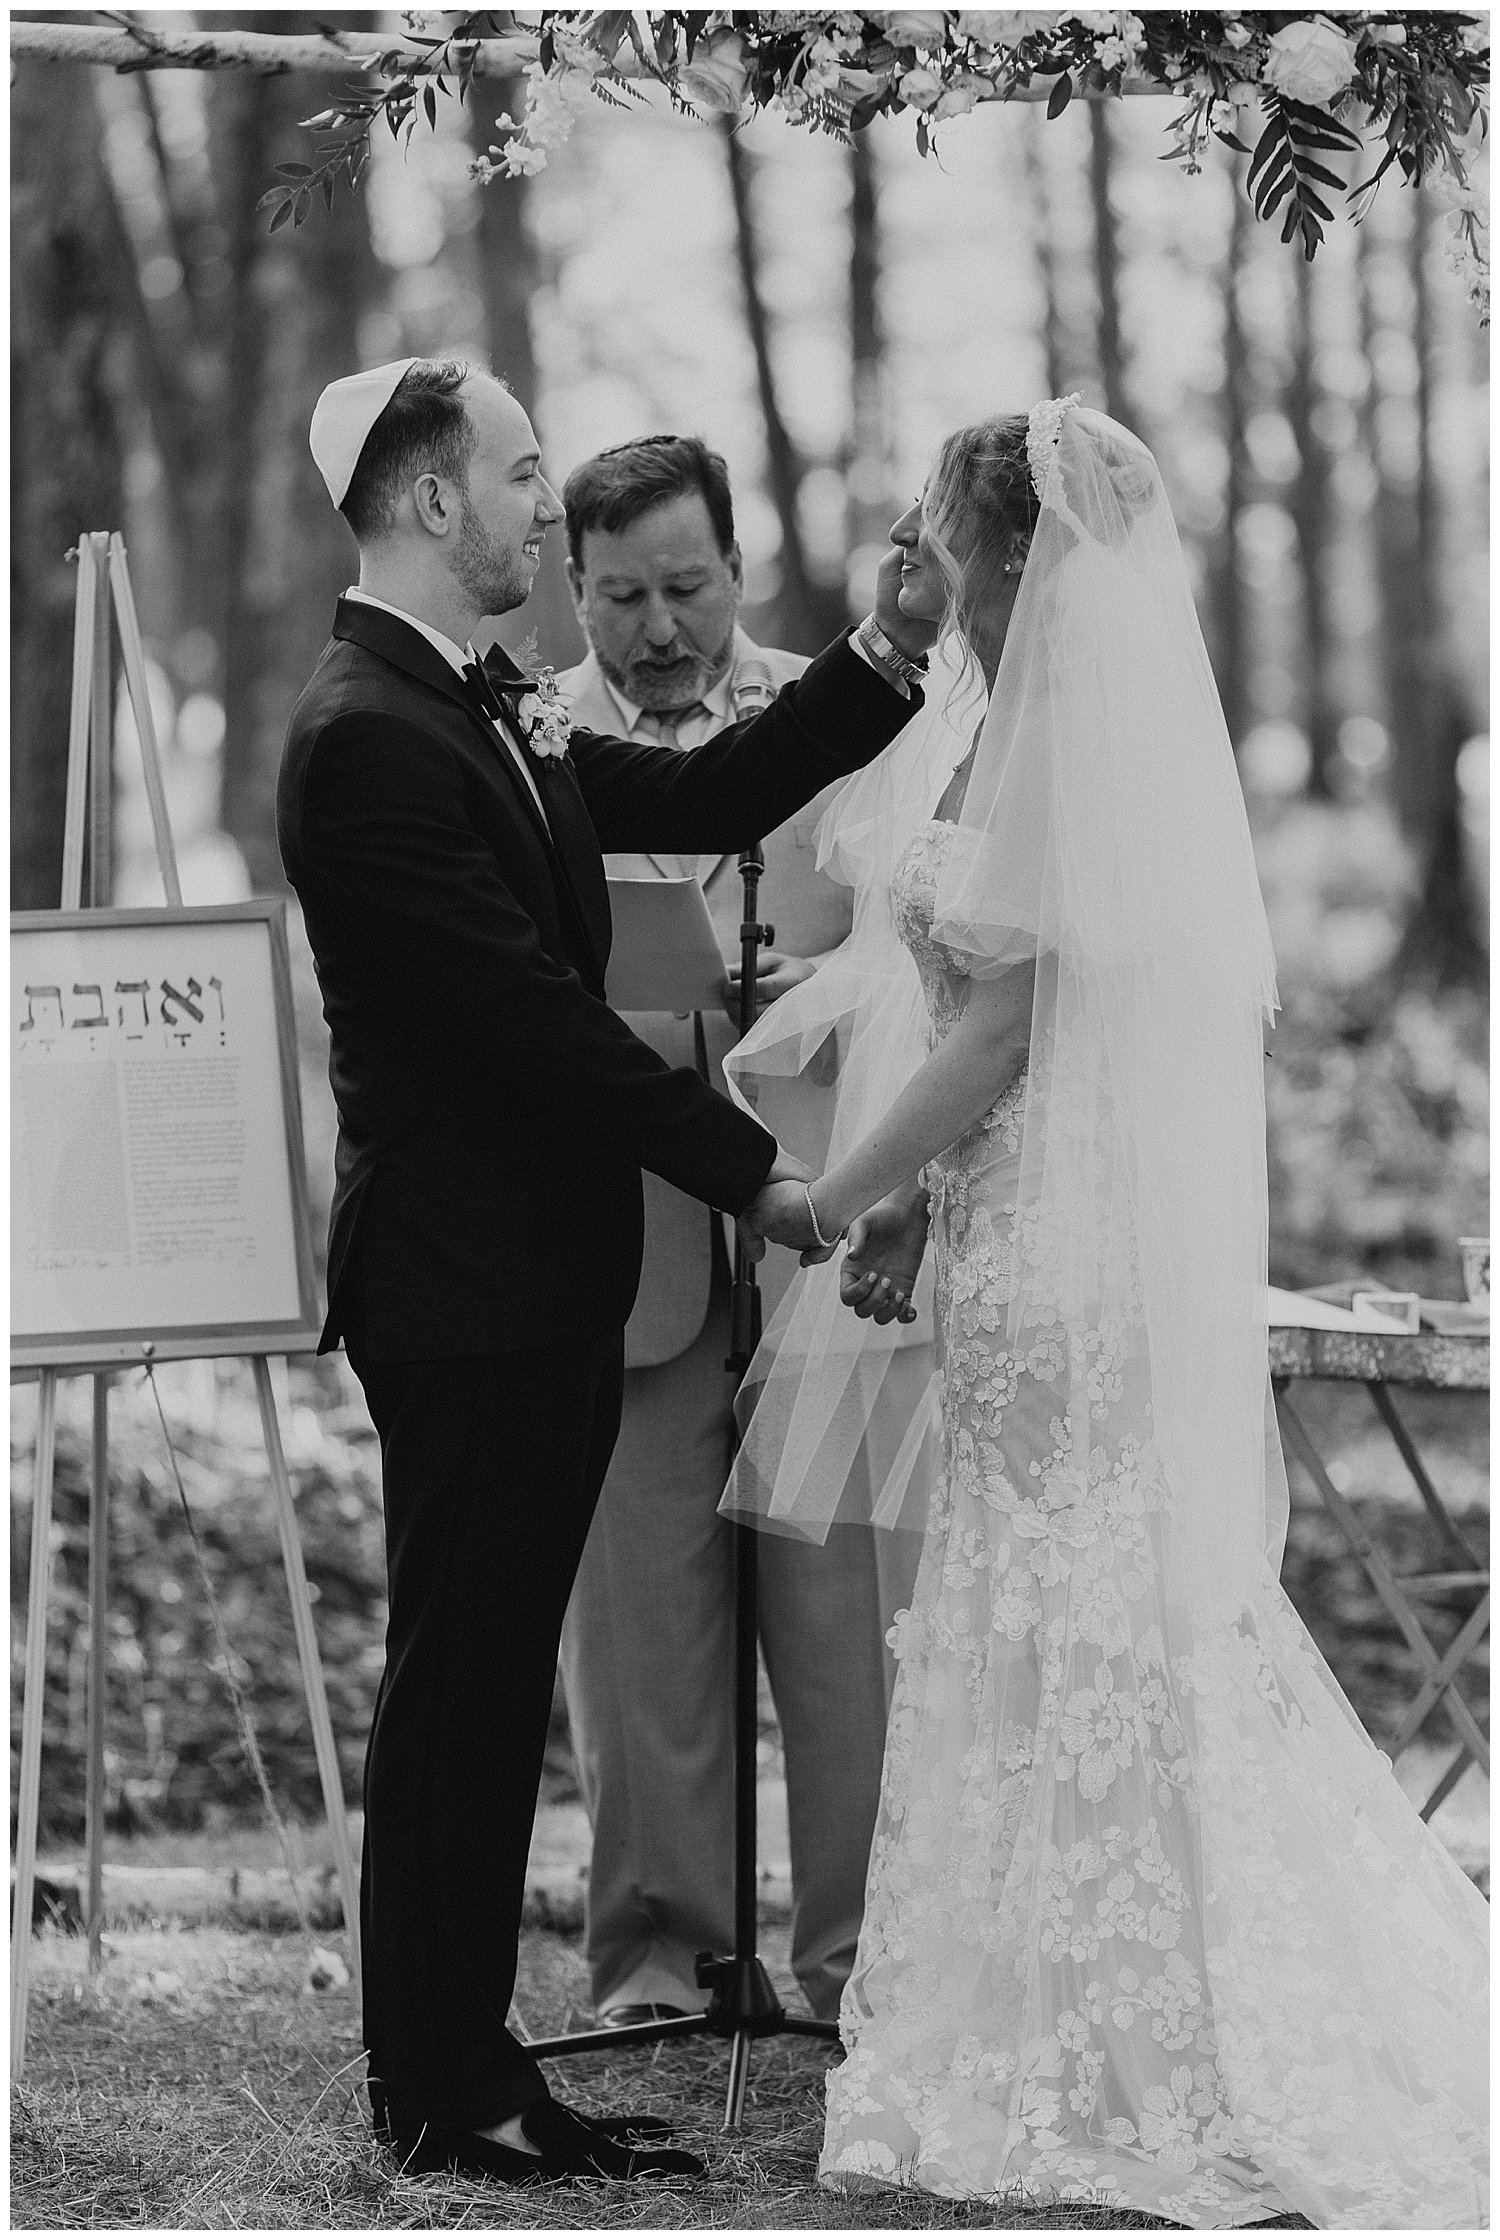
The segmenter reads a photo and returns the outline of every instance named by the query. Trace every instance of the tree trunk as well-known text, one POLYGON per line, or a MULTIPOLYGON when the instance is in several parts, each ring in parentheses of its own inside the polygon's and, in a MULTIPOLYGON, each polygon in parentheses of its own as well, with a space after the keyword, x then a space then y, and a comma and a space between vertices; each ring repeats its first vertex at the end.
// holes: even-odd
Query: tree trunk
MULTIPOLYGON (((228 632, 223 824, 245 854, 255 891, 280 891, 285 885, 275 838, 274 794, 280 755, 290 711, 326 643, 336 597, 358 572, 354 544, 311 459, 306 436, 314 404, 326 383, 358 368, 360 316, 377 298, 383 279, 371 245, 365 196, 341 191, 330 214, 318 204, 304 226, 259 233, 250 261, 245 316, 258 322, 258 334, 241 336, 260 375, 241 424, 248 457, 239 470, 246 525, 230 557, 235 573, 228 632)), ((263 83, 264 112, 247 120, 246 151, 263 146, 268 165, 307 157, 299 120, 331 99, 337 81, 298 75, 263 83)), ((288 31, 313 31, 314 19, 283 15, 277 23, 288 31)), ((345 18, 344 28, 365 28, 372 18, 345 18)))
POLYGON ((1431 442, 1434 386, 1433 309, 1430 298, 1431 206, 1426 190, 1415 190, 1409 262, 1413 291, 1412 337, 1417 355, 1418 460, 1416 486, 1404 542, 1410 580, 1402 609, 1404 625, 1392 683, 1393 797, 1404 831, 1418 853, 1422 878, 1394 968, 1398 975, 1444 986, 1480 982, 1488 972, 1464 865, 1457 757, 1472 728, 1443 638, 1440 582, 1440 500, 1431 442))
POLYGON ((1128 416, 1119 307, 1120 256, 1117 218, 1110 203, 1112 163, 1111 125, 1106 103, 1090 105, 1090 181, 1093 222, 1096 305, 1096 353, 1106 413, 1113 419, 1128 425, 1128 416))
POLYGON ((1068 393, 1062 322, 1059 309, 1053 248, 1051 201, 1041 151, 1040 133, 1046 121, 1033 113, 1026 120, 1024 139, 1025 173, 1030 204, 1033 246, 1043 298, 1043 341, 1045 354, 1047 393, 1055 398, 1068 393))
MULTIPOLYGON (((527 218, 528 179, 500 177, 477 189, 479 222, 474 234, 478 289, 484 306, 486 346, 491 370, 505 378, 520 403, 535 418, 539 401, 529 304, 538 284, 537 257, 527 218)), ((497 634, 512 653, 534 632, 540 659, 562 669, 580 660, 587 646, 575 618, 565 576, 566 532, 562 527, 550 531, 544 543, 542 561, 526 605, 504 620, 497 634)), ((471 142, 477 154, 485 154, 501 136, 495 121, 502 114, 519 115, 524 100, 525 80, 475 80, 468 94, 471 142)))
POLYGON ((766 439, 769 490, 782 533, 780 615, 776 641, 792 651, 815 652, 832 639, 850 620, 843 587, 817 584, 810 573, 797 514, 797 495, 805 468, 782 415, 770 352, 769 325, 760 282, 760 252, 751 208, 749 165, 733 126, 726 122, 724 136, 735 219, 737 252, 747 327, 753 352, 766 439))
POLYGON ((868 135, 855 134, 850 150, 851 204, 850 308, 853 407, 850 449, 846 475, 848 498, 848 540, 850 551, 886 546, 891 520, 890 457, 884 333, 879 297, 882 264, 877 175, 868 135))
POLYGON ((76 572, 63 557, 84 531, 119 527, 123 505, 119 438, 109 392, 108 361, 113 330, 106 186, 99 159, 100 124, 87 68, 22 63, 12 86, 12 475, 11 896, 16 908, 56 907, 60 891, 76 572))
POLYGON ((1361 352, 1369 376, 1358 414, 1360 440, 1374 477, 1374 497, 1370 515, 1378 599, 1377 650, 1385 721, 1392 740, 1414 715, 1420 724, 1420 699, 1412 710, 1405 688, 1410 672, 1410 651, 1420 632, 1408 613, 1412 600, 1420 598, 1420 584, 1413 579, 1406 534, 1411 518, 1391 480, 1385 449, 1380 438, 1376 297, 1374 266, 1381 244, 1367 221, 1358 230, 1356 246, 1361 352))
POLYGON ((256 284, 267 220, 255 207, 271 170, 272 82, 233 74, 215 80, 211 98, 211 135, 227 258, 231 274, 220 463, 220 507, 214 551, 219 595, 214 629, 228 723, 220 816, 229 830, 230 755, 240 749, 245 727, 235 719, 236 700, 243 686, 245 559, 250 544, 256 460, 256 414, 263 383, 268 328, 256 284))
POLYGON ((1336 711, 1330 688, 1331 639, 1324 565, 1329 543, 1330 464, 1327 449, 1315 429, 1315 409, 1318 398, 1313 266, 1298 255, 1292 362, 1285 405, 1298 450, 1300 469, 1290 495, 1302 582, 1304 685, 1303 709, 1311 754, 1308 794, 1315 799, 1331 799, 1330 770, 1336 747, 1336 711))
POLYGON ((1248 663, 1246 599, 1238 552, 1239 523, 1248 497, 1249 467, 1246 440, 1248 381, 1247 352, 1239 289, 1251 212, 1236 165, 1230 169, 1231 215, 1224 290, 1222 418, 1226 464, 1223 491, 1223 519, 1211 582, 1210 605, 1214 623, 1214 669, 1231 741, 1238 747, 1248 727, 1247 675, 1248 663))

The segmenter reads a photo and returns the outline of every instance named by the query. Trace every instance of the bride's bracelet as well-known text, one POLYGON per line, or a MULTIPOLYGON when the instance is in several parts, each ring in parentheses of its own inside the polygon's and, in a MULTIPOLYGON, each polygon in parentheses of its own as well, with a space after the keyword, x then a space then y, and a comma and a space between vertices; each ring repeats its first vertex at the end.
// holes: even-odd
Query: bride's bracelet
POLYGON ((804 1183, 803 1188, 816 1247, 826 1251, 831 1250, 838 1244, 848 1232, 840 1230, 833 1239, 826 1238, 821 1230, 811 1193, 810 1185, 804 1183))

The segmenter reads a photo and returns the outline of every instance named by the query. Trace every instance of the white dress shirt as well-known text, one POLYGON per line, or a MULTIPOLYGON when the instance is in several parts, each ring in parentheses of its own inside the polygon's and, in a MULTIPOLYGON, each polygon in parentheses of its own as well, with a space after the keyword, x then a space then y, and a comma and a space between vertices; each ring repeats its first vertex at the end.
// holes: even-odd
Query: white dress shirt
MULTIPOLYGON (((468 663, 480 661, 472 646, 462 649, 453 641, 417 617, 356 586, 346 590, 345 598, 368 604, 398 618, 422 635, 461 678, 468 663)), ((540 794, 522 749, 506 728, 496 721, 495 729, 521 774, 549 832, 550 826, 540 794)))

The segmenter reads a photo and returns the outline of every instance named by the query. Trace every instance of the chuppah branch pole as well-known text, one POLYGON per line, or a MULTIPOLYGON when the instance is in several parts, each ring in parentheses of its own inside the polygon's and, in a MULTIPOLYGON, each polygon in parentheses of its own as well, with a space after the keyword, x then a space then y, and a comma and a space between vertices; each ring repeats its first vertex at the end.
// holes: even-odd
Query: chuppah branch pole
MULTIPOLYGON (((94 64, 124 71, 177 69, 206 71, 243 70, 274 76, 297 70, 323 72, 342 67, 370 70, 382 57, 395 56, 405 68, 421 67, 421 52, 397 36, 358 32, 295 34, 237 30, 164 32, 144 26, 118 29, 64 23, 16 22, 9 29, 12 60, 94 64)), ((463 50, 472 57, 472 75, 488 78, 512 77, 537 57, 538 41, 534 36, 475 41, 463 50)))
MULTIPOLYGON (((287 34, 249 31, 165 32, 143 26, 120 29, 51 22, 13 22, 10 28, 11 60, 93 64, 125 72, 148 70, 242 70, 274 76, 298 70, 325 72, 341 66, 370 71, 384 57, 393 57, 402 70, 422 72, 424 52, 397 37, 368 33, 287 34)), ((539 40, 534 36, 512 36, 461 43, 471 76, 489 79, 511 79, 539 57, 539 40)), ((1114 88, 1077 87, 1074 98, 1090 100, 1169 93, 1162 85, 1144 79, 1114 88)), ((1048 101, 1055 86, 1050 79, 1011 89, 1006 98, 1031 103, 1048 101)), ((446 57, 450 68, 458 61, 458 43, 446 57)), ((432 48, 434 70, 440 48, 432 48)))

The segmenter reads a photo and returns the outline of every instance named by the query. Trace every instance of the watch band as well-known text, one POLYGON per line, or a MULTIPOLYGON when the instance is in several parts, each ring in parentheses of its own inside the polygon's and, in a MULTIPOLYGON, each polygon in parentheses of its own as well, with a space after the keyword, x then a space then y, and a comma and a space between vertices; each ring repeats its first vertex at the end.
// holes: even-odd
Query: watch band
POLYGON ((910 685, 920 683, 928 673, 928 658, 925 654, 915 659, 903 653, 888 637, 872 613, 860 624, 857 635, 873 658, 910 685))

